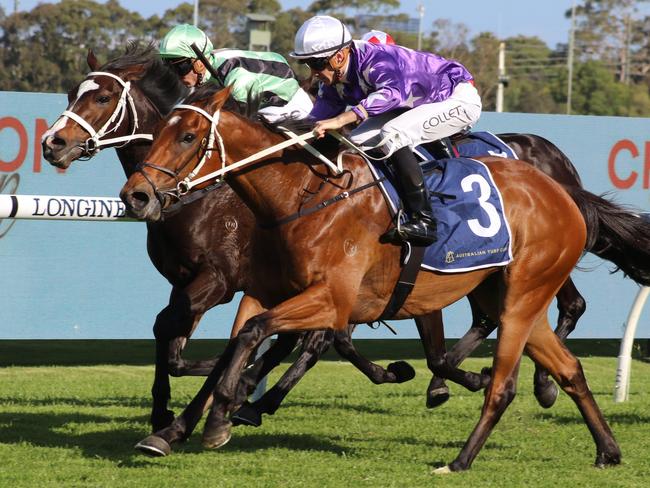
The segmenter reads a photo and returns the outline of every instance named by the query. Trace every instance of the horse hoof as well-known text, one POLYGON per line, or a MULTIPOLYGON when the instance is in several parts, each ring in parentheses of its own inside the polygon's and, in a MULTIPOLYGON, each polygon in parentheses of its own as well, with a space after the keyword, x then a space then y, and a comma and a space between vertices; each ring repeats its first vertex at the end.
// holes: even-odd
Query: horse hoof
POLYGON ((449 474, 453 472, 448 465, 446 466, 440 467, 432 471, 433 474, 440 475, 449 474))
POLYGON ((426 407, 431 409, 439 406, 447 402, 450 396, 449 390, 447 386, 444 386, 427 392, 427 396, 426 407))
POLYGON ((557 399, 560 392, 554 382, 549 381, 544 385, 535 385, 534 394, 540 406, 547 409, 553 406, 557 399))
POLYGON ((169 443, 160 437, 154 435, 150 435, 135 445, 135 449, 150 456, 157 457, 163 457, 169 455, 171 452, 171 447, 169 443))
POLYGON ((621 463, 621 456, 620 452, 614 452, 609 454, 605 453, 599 453, 596 458, 595 463, 595 467, 602 469, 618 465, 621 463))
POLYGON ((411 365, 404 361, 399 361, 391 363, 387 366, 387 371, 393 374, 396 378, 395 383, 402 383, 410 380, 415 377, 415 370, 411 365))
POLYGON ((229 421, 220 427, 215 429, 212 429, 208 432, 204 431, 202 439, 202 444, 205 448, 212 449, 217 449, 227 444, 231 438, 231 427, 232 425, 229 421))
POLYGON ((262 422, 262 416, 250 403, 246 402, 234 413, 231 416, 231 421, 233 426, 242 425, 248 426, 257 427, 261 426, 262 422))

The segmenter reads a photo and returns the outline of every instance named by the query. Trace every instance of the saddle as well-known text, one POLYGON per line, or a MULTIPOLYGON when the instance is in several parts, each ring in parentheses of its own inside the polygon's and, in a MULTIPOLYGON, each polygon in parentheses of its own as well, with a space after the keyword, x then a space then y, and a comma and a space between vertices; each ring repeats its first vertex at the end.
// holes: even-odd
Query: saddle
POLYGON ((495 135, 490 132, 484 131, 463 131, 443 139, 423 144, 415 148, 414 153, 424 161, 433 159, 437 160, 461 157, 473 158, 483 156, 494 156, 512 159, 518 159, 517 155, 508 145, 495 135))

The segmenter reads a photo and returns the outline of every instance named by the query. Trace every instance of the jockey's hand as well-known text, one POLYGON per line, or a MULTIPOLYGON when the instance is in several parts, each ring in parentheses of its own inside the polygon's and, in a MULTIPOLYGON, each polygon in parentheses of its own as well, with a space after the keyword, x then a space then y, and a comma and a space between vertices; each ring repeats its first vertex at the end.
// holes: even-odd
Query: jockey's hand
POLYGON ((327 119, 316 122, 313 131, 317 139, 323 138, 328 130, 334 130, 338 129, 343 126, 337 121, 337 118, 330 118, 332 119, 327 119))
POLYGON ((325 136, 326 131, 339 129, 344 126, 350 123, 356 122, 358 117, 354 111, 346 111, 336 117, 319 121, 315 125, 313 131, 317 138, 319 139, 325 136))

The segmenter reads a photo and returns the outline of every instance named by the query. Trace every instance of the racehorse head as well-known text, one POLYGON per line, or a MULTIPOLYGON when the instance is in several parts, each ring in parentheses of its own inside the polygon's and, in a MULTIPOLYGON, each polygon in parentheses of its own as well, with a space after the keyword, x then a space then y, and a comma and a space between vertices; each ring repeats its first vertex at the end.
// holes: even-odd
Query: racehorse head
POLYGON ((225 105, 237 112, 237 108, 230 96, 230 88, 222 89, 213 84, 208 84, 189 96, 182 104, 175 106, 171 113, 159 124, 155 132, 156 137, 149 153, 122 189, 121 196, 127 207, 127 211, 136 218, 155 221, 160 219, 165 208, 188 192, 190 188, 200 189, 210 184, 211 180, 201 181, 201 177, 224 166, 241 154, 241 149, 233 139, 240 140, 248 135, 263 142, 264 138, 250 133, 250 127, 258 126, 262 132, 262 125, 248 121, 249 127, 242 126, 243 117, 230 111, 222 110, 225 105), (223 135, 227 135, 231 143, 227 150, 223 135))
MULTIPOLYGON (((91 71, 84 80, 68 92, 68 107, 42 137, 43 155, 52 165, 66 169, 75 159, 93 157, 104 147, 122 148, 133 145, 145 147, 151 139, 153 127, 187 91, 178 78, 159 58, 153 44, 142 47, 137 43, 130 43, 124 54, 100 67, 93 52, 89 51, 87 61, 91 71)), ((131 172, 125 167, 127 174, 131 172)))

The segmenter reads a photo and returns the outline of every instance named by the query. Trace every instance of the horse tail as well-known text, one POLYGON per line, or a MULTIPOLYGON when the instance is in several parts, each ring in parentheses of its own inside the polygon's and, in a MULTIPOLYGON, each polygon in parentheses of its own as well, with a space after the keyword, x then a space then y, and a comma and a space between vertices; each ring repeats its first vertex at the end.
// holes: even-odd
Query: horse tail
POLYGON ((577 187, 565 187, 581 211, 587 227, 587 241, 585 249, 603 259, 614 263, 617 267, 613 272, 621 270, 636 282, 644 286, 650 286, 650 215, 615 203, 601 196, 596 195, 577 187))

